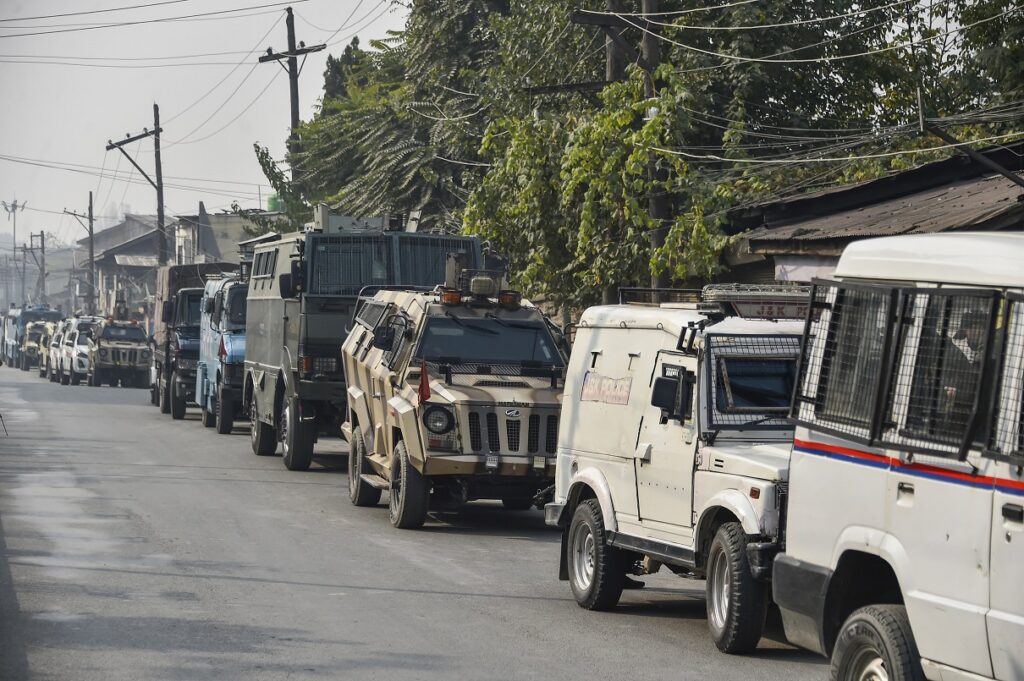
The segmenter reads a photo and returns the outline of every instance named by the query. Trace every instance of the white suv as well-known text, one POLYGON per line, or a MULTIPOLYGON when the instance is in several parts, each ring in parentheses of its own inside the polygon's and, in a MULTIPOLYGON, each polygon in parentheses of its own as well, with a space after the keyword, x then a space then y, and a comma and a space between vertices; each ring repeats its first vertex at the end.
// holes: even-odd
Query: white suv
POLYGON ((785 551, 774 563, 773 588, 790 641, 832 657, 832 679, 1024 680, 1024 409, 1024 234, 960 234, 889 237, 854 243, 842 254, 834 280, 815 283, 793 414, 798 425, 791 463, 785 551))
POLYGON ((627 581, 627 574, 653 573, 663 565, 683 577, 707 577, 709 626, 717 647, 729 654, 750 651, 761 639, 769 598, 770 565, 780 546, 779 515, 784 504, 792 429, 786 417, 795 379, 802 320, 807 308, 806 288, 717 286, 697 292, 654 291, 652 300, 669 298, 678 301, 598 307, 585 311, 578 326, 566 378, 558 440, 555 498, 545 509, 547 523, 563 528, 560 578, 568 580, 579 606, 595 610, 614 608, 627 581))
POLYGON ((56 349, 55 356, 52 361, 56 367, 58 379, 62 385, 72 384, 77 386, 88 374, 88 340, 94 327, 103 318, 97 317, 75 317, 70 320, 61 338, 60 344, 56 349))

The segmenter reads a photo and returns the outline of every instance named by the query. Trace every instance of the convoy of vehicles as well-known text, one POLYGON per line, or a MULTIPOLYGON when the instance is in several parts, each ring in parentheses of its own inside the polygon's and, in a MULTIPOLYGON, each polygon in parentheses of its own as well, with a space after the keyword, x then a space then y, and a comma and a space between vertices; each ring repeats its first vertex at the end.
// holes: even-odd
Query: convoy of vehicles
POLYGON ((1024 442, 1022 425, 1024 378, 1024 234, 951 234, 891 237, 854 243, 842 255, 833 280, 815 284, 792 413, 797 425, 791 463, 785 552, 775 560, 773 588, 789 641, 831 657, 834 679, 915 679, 1024 679, 1024 442))
POLYGON ((214 427, 221 434, 230 434, 235 419, 242 410, 242 388, 245 366, 245 335, 248 283, 238 275, 222 278, 211 278, 206 285, 201 303, 199 359, 196 380, 196 401, 201 408, 203 426, 214 427))
POLYGON ((236 276, 223 264, 163 268, 159 277, 157 333, 150 339, 135 323, 80 316, 59 321, 49 308, 12 309, 4 318, 0 351, 10 367, 38 361, 40 374, 65 383, 152 385, 153 400, 180 420, 189 401, 198 400, 205 424, 227 434, 239 413, 249 413, 253 452, 272 455, 281 441, 288 469, 308 468, 318 434, 339 433, 349 442, 349 497, 354 506, 376 505, 386 489, 392 525, 419 528, 431 511, 455 510, 475 499, 499 500, 513 511, 543 505, 547 522, 562 529, 559 574, 584 609, 612 609, 632 576, 667 569, 680 576, 705 579, 709 629, 719 650, 739 654, 757 647, 771 603, 778 606, 789 641, 830 657, 834 681, 1019 681, 1024 673, 1024 592, 1017 567, 1024 559, 1024 258, 1024 234, 907 235, 859 242, 847 247, 832 280, 804 287, 715 285, 699 291, 633 290, 647 300, 585 310, 569 354, 561 331, 494 273, 482 270, 480 244, 474 237, 366 232, 307 233, 263 240, 257 247, 250 277, 236 276))
POLYGON ((206 279, 212 276, 218 277, 235 272, 237 266, 227 263, 204 263, 185 265, 169 265, 158 269, 155 306, 160 316, 153 333, 153 367, 155 371, 155 380, 151 388, 151 401, 160 408, 161 413, 170 413, 174 420, 184 419, 188 404, 195 404, 196 375, 199 357, 199 339, 201 304, 206 279))
POLYGON ((461 253, 468 267, 478 267, 482 257, 479 241, 476 237, 361 230, 335 233, 300 232, 256 245, 249 284, 243 401, 250 418, 252 450, 257 455, 273 455, 281 442, 284 463, 291 471, 309 468, 318 436, 338 433, 347 415, 345 377, 338 347, 352 325, 356 304, 363 287, 380 285, 433 286, 444 281, 447 253, 461 253))
POLYGON ((138 387, 144 388, 149 386, 150 368, 152 354, 148 337, 137 322, 112 319, 104 319, 97 324, 88 340, 88 357, 87 380, 89 386, 98 387, 106 383, 111 386, 138 387))
POLYGON ((357 506, 376 505, 383 489, 389 490, 390 523, 399 528, 421 527, 429 510, 453 510, 474 499, 500 499, 507 509, 524 510, 535 504, 535 497, 553 483, 555 446, 565 358, 543 314, 517 293, 501 288, 502 273, 465 270, 459 281, 434 291, 382 290, 360 307, 354 327, 342 349, 348 385, 348 420, 344 427, 349 443, 349 499, 357 506))

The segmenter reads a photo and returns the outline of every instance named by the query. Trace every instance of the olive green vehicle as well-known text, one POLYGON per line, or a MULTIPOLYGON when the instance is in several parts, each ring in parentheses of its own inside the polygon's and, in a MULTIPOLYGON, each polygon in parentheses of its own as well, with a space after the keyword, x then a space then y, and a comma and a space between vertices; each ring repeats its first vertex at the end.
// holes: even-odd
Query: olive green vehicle
POLYGON ((390 523, 399 528, 421 527, 429 510, 457 510, 468 501, 499 498, 507 508, 521 511, 540 504, 553 482, 557 436, 565 361, 560 334, 540 311, 515 292, 500 290, 501 274, 469 270, 460 275, 460 286, 429 291, 381 290, 359 308, 355 324, 342 348, 347 384, 348 421, 342 428, 349 441, 349 497, 355 506, 377 505, 383 490, 389 490, 390 523))
POLYGON ((97 325, 88 343, 88 357, 87 384, 98 388, 105 384, 116 387, 119 383, 124 387, 149 387, 152 352, 145 331, 136 322, 105 319, 97 325))

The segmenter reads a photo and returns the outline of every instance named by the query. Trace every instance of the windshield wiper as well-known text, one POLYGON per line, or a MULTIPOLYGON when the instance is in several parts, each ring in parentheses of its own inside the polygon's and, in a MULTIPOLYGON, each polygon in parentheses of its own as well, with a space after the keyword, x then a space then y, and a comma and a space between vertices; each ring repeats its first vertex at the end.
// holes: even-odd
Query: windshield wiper
POLYGON ((537 332, 541 330, 542 327, 535 324, 515 322, 506 321, 497 316, 489 312, 484 315, 488 318, 493 320, 503 327, 529 330, 537 332))
POLYGON ((749 426, 753 426, 762 424, 772 420, 784 419, 784 416, 774 415, 767 415, 760 418, 740 424, 738 427, 741 428, 749 426))

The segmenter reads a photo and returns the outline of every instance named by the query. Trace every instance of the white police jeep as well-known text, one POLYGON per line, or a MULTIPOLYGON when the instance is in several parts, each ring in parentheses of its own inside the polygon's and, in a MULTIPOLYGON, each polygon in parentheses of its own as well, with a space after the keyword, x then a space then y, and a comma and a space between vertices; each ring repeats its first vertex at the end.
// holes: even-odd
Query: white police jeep
POLYGON ((802 323, 807 307, 807 289, 796 287, 709 286, 702 292, 652 291, 652 299, 676 301, 595 307, 584 312, 577 330, 566 379, 558 441, 555 499, 545 507, 547 523, 563 528, 560 578, 568 580, 579 605, 590 610, 615 607, 630 574, 652 573, 663 565, 679 575, 707 579, 709 627, 719 649, 734 654, 753 649, 761 637, 770 593, 770 566, 780 546, 780 512, 785 502, 788 463, 793 431, 786 418, 794 384, 802 323))

